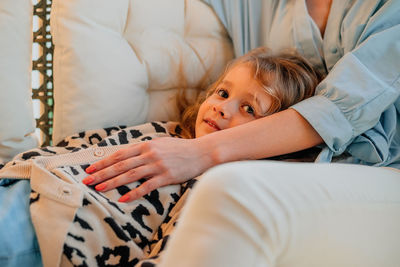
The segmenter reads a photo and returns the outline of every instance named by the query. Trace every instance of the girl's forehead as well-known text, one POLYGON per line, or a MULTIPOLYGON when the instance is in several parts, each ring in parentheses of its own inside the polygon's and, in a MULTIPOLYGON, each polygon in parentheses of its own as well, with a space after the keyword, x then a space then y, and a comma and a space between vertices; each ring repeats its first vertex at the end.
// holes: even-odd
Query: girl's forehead
POLYGON ((220 83, 225 85, 234 87, 238 86, 241 87, 245 87, 246 89, 254 87, 257 88, 262 88, 268 84, 264 80, 269 78, 270 74, 266 73, 260 76, 255 76, 255 71, 253 66, 248 64, 243 63, 239 64, 233 66, 228 70, 226 74, 220 82, 220 83))
POLYGON ((236 64, 230 67, 226 73, 224 77, 223 81, 232 79, 234 80, 240 78, 245 78, 249 77, 250 78, 254 78, 254 74, 255 74, 254 68, 251 65, 247 64, 241 63, 240 64, 236 64))
POLYGON ((240 62, 231 66, 227 71, 221 81, 226 81, 226 80, 230 81, 231 79, 236 80, 239 78, 248 78, 257 82, 260 86, 265 87, 269 87, 273 85, 276 78, 276 74, 274 71, 263 68, 258 68, 254 62, 240 62))

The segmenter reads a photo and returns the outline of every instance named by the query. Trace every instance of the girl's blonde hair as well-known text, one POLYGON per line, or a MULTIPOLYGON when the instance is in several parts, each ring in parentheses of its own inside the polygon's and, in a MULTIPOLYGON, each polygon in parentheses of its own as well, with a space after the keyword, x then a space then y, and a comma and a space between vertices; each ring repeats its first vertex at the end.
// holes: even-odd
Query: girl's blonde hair
MULTIPOLYGON (((254 70, 254 77, 262 86, 265 90, 273 99, 272 104, 265 115, 269 115, 276 112, 284 110, 295 104, 313 95, 316 87, 322 78, 321 76, 306 59, 295 52, 287 50, 275 53, 266 48, 256 48, 228 64, 223 74, 213 83, 208 88, 204 94, 200 94, 194 103, 188 101, 184 92, 179 93, 177 97, 178 109, 180 113, 179 121, 184 131, 184 136, 190 138, 195 138, 195 124, 199 108, 203 101, 213 93, 224 78, 229 70, 240 64, 247 64, 254 70)), ((205 79, 201 80, 204 84, 205 79)))

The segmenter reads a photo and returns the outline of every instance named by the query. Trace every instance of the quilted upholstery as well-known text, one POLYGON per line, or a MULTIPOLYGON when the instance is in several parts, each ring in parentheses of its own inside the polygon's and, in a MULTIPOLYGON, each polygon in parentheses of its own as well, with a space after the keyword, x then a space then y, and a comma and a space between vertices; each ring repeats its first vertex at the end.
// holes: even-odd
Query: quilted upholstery
POLYGON ((180 63, 183 67, 183 75, 189 87, 195 85, 205 74, 208 69, 212 78, 216 77, 223 69, 227 61, 234 57, 231 42, 224 28, 209 6, 198 0, 82 0, 66 1, 54 0, 51 15, 51 28, 55 47, 54 62, 55 106, 53 139, 55 143, 70 134, 80 131, 115 125, 135 125, 151 120, 173 120, 176 116, 173 99, 176 89, 184 85, 179 77, 180 63))
POLYGON ((0 33, 1 37, 0 46, 0 88, 1 92, 0 103, 0 164, 9 160, 15 155, 21 152, 37 146, 37 139, 34 134, 35 126, 35 122, 33 116, 31 94, 31 80, 30 76, 32 43, 32 5, 30 0, 1 0, 0 9, 0 33))

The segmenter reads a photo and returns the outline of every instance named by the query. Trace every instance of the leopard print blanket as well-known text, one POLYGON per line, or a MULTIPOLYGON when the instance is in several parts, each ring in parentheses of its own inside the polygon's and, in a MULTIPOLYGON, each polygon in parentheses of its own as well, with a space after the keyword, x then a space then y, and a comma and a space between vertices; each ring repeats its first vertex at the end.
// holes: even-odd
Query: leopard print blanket
MULTIPOLYGON (((121 203, 117 201, 122 195, 141 184, 144 180, 121 186, 117 188, 104 193, 96 191, 93 187, 82 185, 81 180, 87 176, 85 170, 90 163, 84 164, 58 166, 50 170, 51 174, 58 179, 79 185, 83 193, 83 200, 70 224, 64 240, 60 258, 60 266, 124 266, 147 267, 156 265, 170 235, 174 228, 185 200, 197 179, 193 179, 181 185, 172 185, 157 189, 140 199, 129 203, 121 203)), ((156 137, 170 136, 180 138, 182 130, 178 124, 173 122, 153 122, 138 126, 130 127, 121 126, 83 132, 67 137, 56 146, 50 147, 37 148, 17 155, 12 161, 7 163, 4 168, 17 165, 30 160, 63 154, 74 153, 95 147, 117 146, 150 140, 156 137)), ((35 205, 40 205, 41 199, 41 194, 32 190, 30 197, 30 208, 33 218, 36 210, 35 205)), ((40 226, 34 224, 36 232, 41 232, 40 226)), ((43 257, 47 251, 41 251, 43 257)))

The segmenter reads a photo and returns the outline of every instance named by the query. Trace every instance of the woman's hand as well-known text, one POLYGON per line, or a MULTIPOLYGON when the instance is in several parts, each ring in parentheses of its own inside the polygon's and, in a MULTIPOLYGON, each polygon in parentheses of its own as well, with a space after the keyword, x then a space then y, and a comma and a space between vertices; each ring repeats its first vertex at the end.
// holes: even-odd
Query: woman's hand
POLYGON ((181 183, 199 175, 214 165, 212 157, 209 149, 201 144, 198 139, 182 139, 166 137, 156 139, 149 141, 132 145, 116 152, 108 157, 93 164, 86 169, 86 173, 92 174, 81 181, 87 185, 92 185, 97 184, 94 189, 104 192, 117 187, 123 185, 136 181, 143 178, 148 179, 142 185, 122 196, 119 200, 121 202, 128 202, 139 198, 162 186, 181 183))

